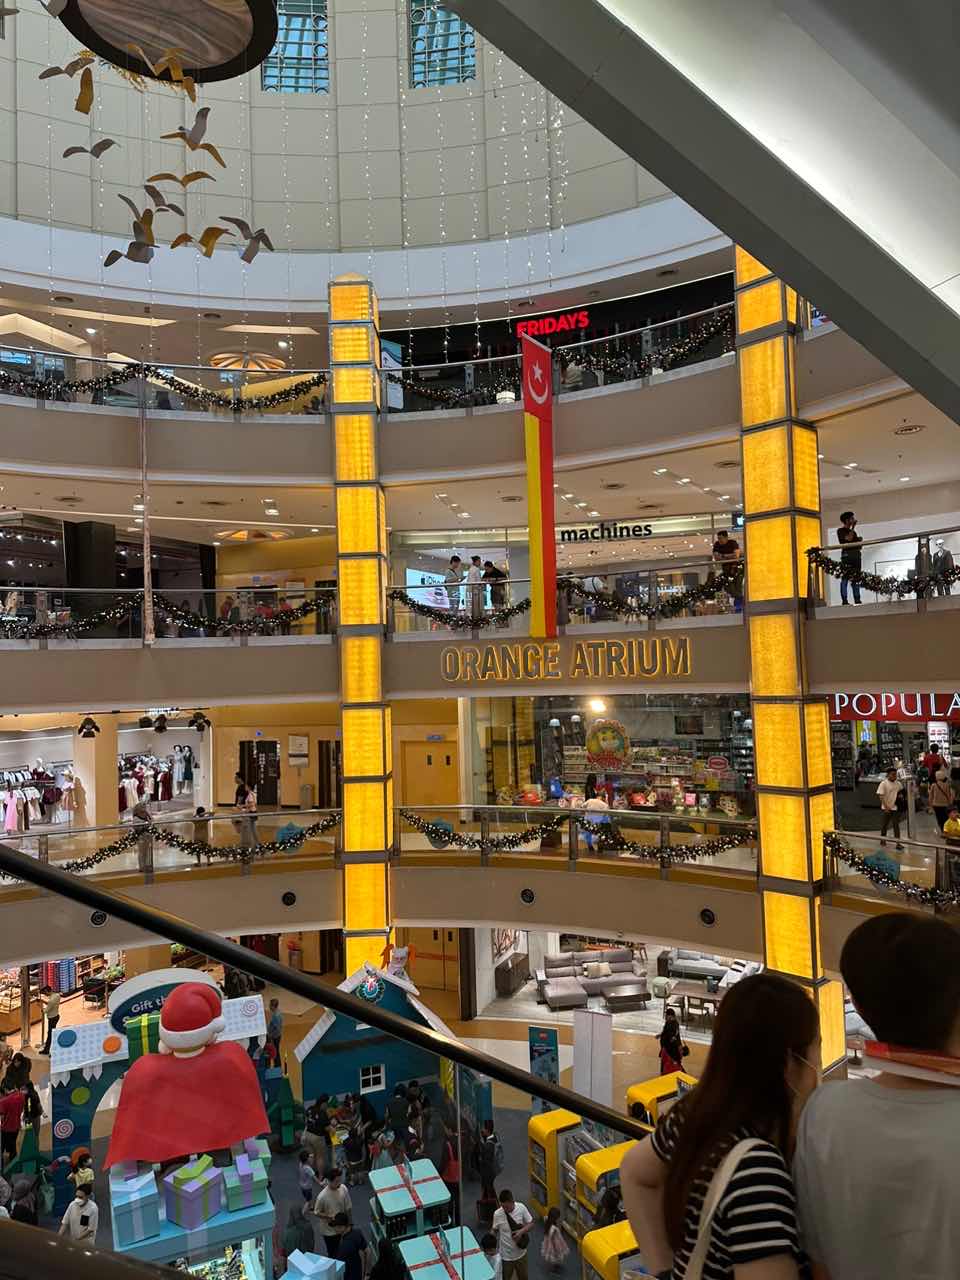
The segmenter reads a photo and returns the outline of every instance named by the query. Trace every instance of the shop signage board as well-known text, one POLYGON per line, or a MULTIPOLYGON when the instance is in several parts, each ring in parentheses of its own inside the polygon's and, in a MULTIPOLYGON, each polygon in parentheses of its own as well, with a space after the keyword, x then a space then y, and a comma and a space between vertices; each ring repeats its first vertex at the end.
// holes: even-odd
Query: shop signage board
POLYGON ((513 681, 554 681, 655 679, 687 677, 692 674, 692 644, 689 636, 655 635, 650 637, 575 641, 565 653, 560 641, 504 641, 475 646, 445 647, 441 653, 441 674, 444 682, 462 684, 507 684, 513 681))
POLYGON ((590 311, 584 308, 555 314, 531 318, 519 321, 516 326, 516 333, 518 337, 526 334, 533 337, 549 336, 554 334, 575 332, 587 329, 590 323, 590 311))
POLYGON ((289 734, 288 739, 288 765, 296 767, 309 765, 309 737, 305 735, 289 734))
MULTIPOLYGON (((530 1025, 528 1029, 529 1039, 530 1074, 540 1079, 558 1085, 560 1078, 558 1032, 556 1028, 539 1027, 530 1025)), ((532 1099, 534 1111, 545 1111, 551 1109, 551 1105, 533 1095, 532 1099)))
POLYGON ((649 523, 630 523, 614 521, 601 521, 596 524, 559 529, 559 540, 563 543, 609 540, 629 540, 653 537, 653 525, 649 523))
POLYGON ((830 696, 831 719, 843 721, 860 720, 925 723, 931 720, 960 722, 960 692, 944 693, 894 691, 870 692, 866 691, 839 692, 830 696))

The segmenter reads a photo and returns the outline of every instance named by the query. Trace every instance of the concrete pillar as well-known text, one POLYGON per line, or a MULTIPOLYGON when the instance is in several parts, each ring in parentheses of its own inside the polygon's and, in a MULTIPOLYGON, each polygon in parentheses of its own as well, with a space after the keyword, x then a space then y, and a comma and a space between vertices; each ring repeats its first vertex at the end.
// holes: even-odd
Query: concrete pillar
MULTIPOLYGON (((99 826, 116 825, 119 819, 117 762, 118 750, 118 716, 98 713, 92 717, 101 731, 92 738, 84 737, 74 730, 73 754, 75 775, 80 782, 82 794, 78 798, 79 804, 74 826, 99 826)), ((85 718, 78 712, 77 725, 85 718)))

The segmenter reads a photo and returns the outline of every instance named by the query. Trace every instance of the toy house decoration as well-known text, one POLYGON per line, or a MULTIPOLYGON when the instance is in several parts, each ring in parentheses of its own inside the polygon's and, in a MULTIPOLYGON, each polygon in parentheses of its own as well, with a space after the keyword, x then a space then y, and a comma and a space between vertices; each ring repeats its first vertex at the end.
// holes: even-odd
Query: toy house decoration
MULTIPOLYGON (((293 1052, 302 1066, 303 1099, 307 1105, 321 1094, 340 1095, 348 1093, 391 1095, 397 1084, 416 1079, 420 1081, 439 1081, 442 1061, 437 1055, 390 1037, 383 1037, 368 1025, 353 1018, 327 1010, 293 1052)), ((340 984, 339 989, 451 1038, 452 1034, 445 1024, 418 999, 419 990, 407 979, 367 964, 340 984)), ((372 1099, 382 1111, 382 1100, 372 1099)))

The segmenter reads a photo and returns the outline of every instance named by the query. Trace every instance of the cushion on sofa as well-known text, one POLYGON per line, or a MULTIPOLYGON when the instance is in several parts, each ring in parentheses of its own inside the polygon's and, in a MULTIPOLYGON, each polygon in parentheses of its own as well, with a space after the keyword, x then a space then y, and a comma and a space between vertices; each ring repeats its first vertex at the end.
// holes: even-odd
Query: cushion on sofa
POLYGON ((570 953, 560 953, 558 954, 545 954, 543 961, 543 967, 546 969, 555 966, 565 965, 571 963, 570 953))
POLYGON ((603 959, 611 963, 633 962, 633 951, 629 948, 617 948, 603 952, 603 959))
POLYGON ((611 972, 615 974, 619 973, 624 974, 624 973, 631 974, 634 972, 634 966, 632 961, 613 961, 609 966, 611 972))
POLYGON ((555 967, 551 966, 546 966, 545 971, 548 979, 557 978, 573 978, 578 977, 579 967, 570 965, 559 965, 555 967))
POLYGON ((699 960, 702 956, 702 952, 691 950, 678 948, 674 954, 674 958, 678 960, 699 960))

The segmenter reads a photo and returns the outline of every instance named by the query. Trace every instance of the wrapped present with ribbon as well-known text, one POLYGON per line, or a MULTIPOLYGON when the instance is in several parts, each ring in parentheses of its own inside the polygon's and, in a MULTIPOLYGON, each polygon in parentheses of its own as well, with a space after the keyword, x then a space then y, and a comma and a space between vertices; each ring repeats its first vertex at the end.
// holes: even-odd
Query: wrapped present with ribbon
POLYGON ((470 1230, 457 1227, 399 1242, 397 1248, 411 1280, 493 1280, 494 1271, 470 1230))
POLYGON ((189 1231, 197 1229, 221 1211, 223 1200, 223 1171, 213 1166, 212 1160, 207 1154, 173 1171, 163 1178, 164 1197, 167 1220, 189 1231))
POLYGON ((431 1161, 421 1158, 407 1165, 396 1165, 370 1172, 369 1181, 373 1192, 371 1226, 374 1236, 397 1240, 419 1235, 443 1225, 450 1220, 451 1193, 431 1161))
POLYGON ((231 1146, 231 1152, 235 1161, 239 1155, 247 1155, 251 1161, 260 1160, 265 1170, 269 1173, 272 1156, 267 1140, 260 1138, 248 1138, 231 1146))
POLYGON ((153 1012, 125 1019, 124 1025, 128 1046, 130 1064, 145 1054, 158 1052, 159 1042, 160 1012, 153 1012))
POLYGON ((126 1247, 155 1236, 160 1233, 160 1196, 155 1175, 151 1167, 142 1165, 136 1172, 129 1174, 129 1166, 131 1162, 111 1168, 109 1183, 111 1210, 111 1218, 115 1247, 126 1247))
POLYGON ((289 1254, 287 1260, 288 1269, 282 1280, 321 1280, 340 1280, 345 1269, 344 1263, 332 1258, 312 1253, 305 1253, 298 1249, 289 1254))
POLYGON ((246 1153, 235 1156, 234 1166, 223 1171, 224 1188, 228 1211, 234 1211, 263 1203, 267 1200, 268 1190, 268 1176, 261 1159, 253 1160, 246 1153))
POLYGON ((136 1161, 129 1160, 119 1162, 111 1167, 109 1171, 109 1179, 111 1187, 115 1184, 122 1184, 136 1177, 145 1170, 152 1167, 136 1161))

